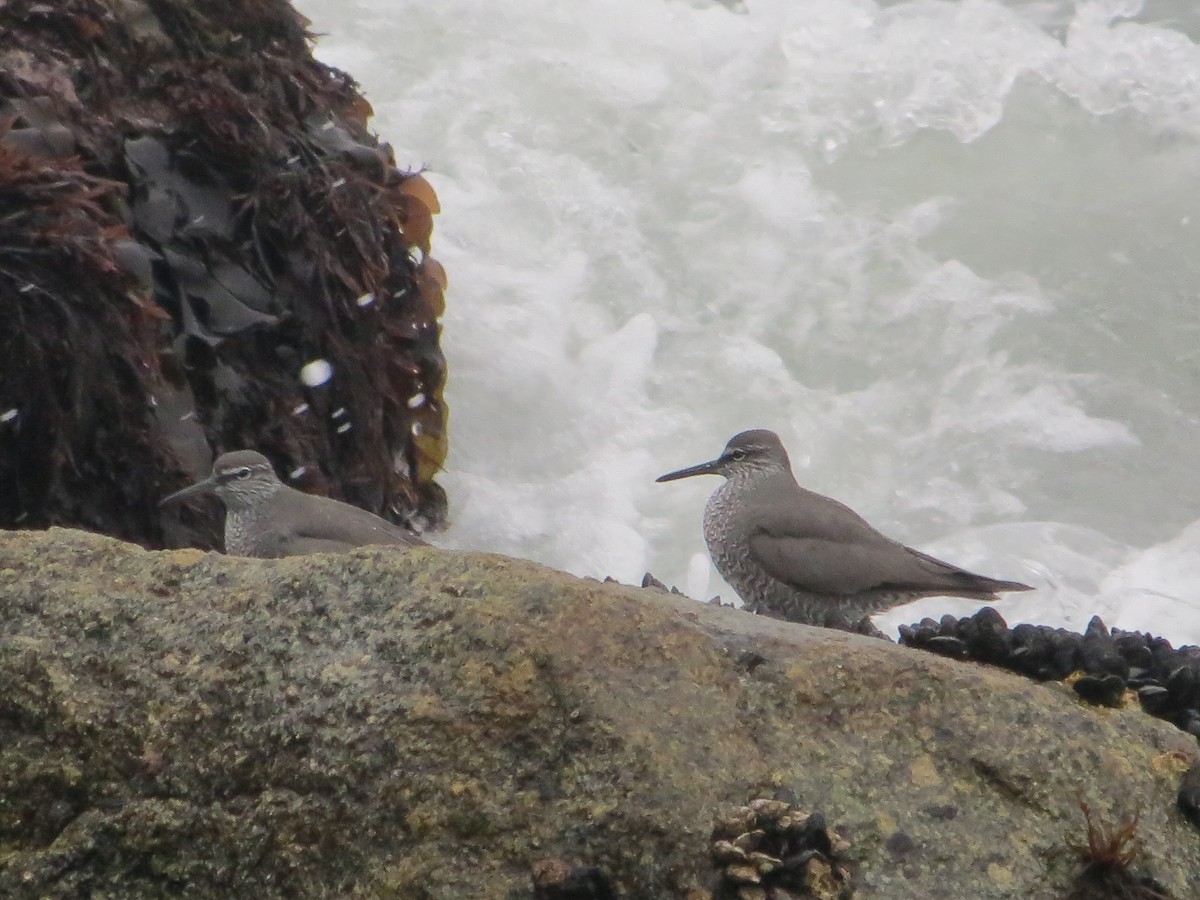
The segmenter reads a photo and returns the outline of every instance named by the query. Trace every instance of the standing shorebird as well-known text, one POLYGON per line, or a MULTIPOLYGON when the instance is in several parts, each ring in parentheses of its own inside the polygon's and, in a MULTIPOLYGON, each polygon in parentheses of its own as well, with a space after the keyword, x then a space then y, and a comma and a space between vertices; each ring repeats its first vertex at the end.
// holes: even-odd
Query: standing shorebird
POLYGON ((224 531, 226 552, 231 555, 265 558, 275 558, 325 552, 343 552, 357 547, 376 544, 410 546, 426 544, 420 537, 365 510, 334 499, 306 494, 281 483, 266 457, 254 451, 243 450, 223 454, 214 462, 212 474, 208 479, 169 495, 160 502, 161 506, 201 493, 213 492, 225 503, 226 513, 224 531))
POLYGON ((844 504, 800 487, 792 474, 788 455, 776 433, 767 430, 751 430, 733 436, 718 459, 662 475, 658 483, 703 474, 717 474, 727 479, 709 498, 704 515, 704 537, 717 570, 742 598, 748 610, 807 624, 854 629, 865 616, 923 597, 945 595, 992 602, 997 592, 1032 590, 1028 585, 976 575, 887 538, 844 504))

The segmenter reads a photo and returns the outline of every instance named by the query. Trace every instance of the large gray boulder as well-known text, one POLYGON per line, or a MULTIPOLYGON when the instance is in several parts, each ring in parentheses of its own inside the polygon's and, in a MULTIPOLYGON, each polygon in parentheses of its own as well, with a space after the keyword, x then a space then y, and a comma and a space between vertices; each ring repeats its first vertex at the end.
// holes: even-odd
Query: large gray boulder
POLYGON ((523 561, 482 554, 367 548, 351 554, 262 561, 189 551, 151 552, 106 538, 58 530, 0 533, 0 897, 145 896, 479 898, 531 897, 530 863, 557 856, 602 869, 626 897, 678 897, 710 877, 707 844, 715 816, 784 785, 845 835, 857 896, 888 898, 1060 897, 1080 868, 1071 844, 1087 840, 1081 801, 1097 821, 1115 823, 1140 810, 1141 866, 1178 897, 1200 897, 1200 835, 1174 807, 1180 774, 1197 755, 1196 741, 1132 707, 1088 708, 1067 689, 861 637, 777 622, 652 591, 582 580, 523 561))

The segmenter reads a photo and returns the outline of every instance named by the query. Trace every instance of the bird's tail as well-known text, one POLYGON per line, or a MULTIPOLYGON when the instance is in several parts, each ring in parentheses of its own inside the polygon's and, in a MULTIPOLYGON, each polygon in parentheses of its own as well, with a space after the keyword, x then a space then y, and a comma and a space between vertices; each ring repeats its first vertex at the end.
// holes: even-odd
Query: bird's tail
POLYGON ((907 548, 926 564, 925 568, 932 574, 936 573, 944 583, 948 595, 960 596, 975 599, 994 600, 997 593, 1035 590, 1032 586, 1019 582, 996 579, 973 573, 918 551, 907 548))

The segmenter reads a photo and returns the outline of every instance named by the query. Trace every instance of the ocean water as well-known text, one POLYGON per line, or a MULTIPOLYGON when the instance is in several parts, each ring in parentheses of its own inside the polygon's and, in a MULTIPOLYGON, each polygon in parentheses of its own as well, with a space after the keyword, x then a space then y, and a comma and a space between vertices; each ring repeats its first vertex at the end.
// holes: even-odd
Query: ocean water
MULTIPOLYGON (((401 167, 423 168, 442 199, 432 249, 450 274, 443 342, 450 363, 451 455, 443 477, 454 523, 439 543, 526 557, 582 575, 638 582, 647 569, 697 598, 735 596, 710 567, 701 534, 701 511, 715 478, 656 485, 655 475, 716 456, 730 435, 752 426, 781 433, 801 484, 846 502, 887 534, 972 569, 1038 586, 998 605, 1007 619, 1082 627, 1094 613, 1114 625, 1200 643, 1200 127, 1200 10, 1192 0, 962 0, 722 0, 504 1, 299 0, 320 37, 317 56, 358 78, 401 167)), ((886 614, 883 625, 975 609, 973 602, 936 597, 886 614)))

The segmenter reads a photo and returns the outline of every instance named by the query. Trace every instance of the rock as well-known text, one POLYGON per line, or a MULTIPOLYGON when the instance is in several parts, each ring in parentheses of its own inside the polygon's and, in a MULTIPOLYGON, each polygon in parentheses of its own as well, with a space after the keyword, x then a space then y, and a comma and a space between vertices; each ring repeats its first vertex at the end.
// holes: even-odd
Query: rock
POLYGON ((607 876, 600 870, 594 867, 576 865, 556 857, 533 862, 531 869, 534 891, 534 900, 616 900, 617 895, 607 876))
POLYGON ((649 572, 645 572, 640 586, 645 589, 651 589, 669 593, 671 591, 666 584, 654 576, 649 572))
MULTIPOLYGON (((1137 797, 1143 870, 1179 898, 1200 896, 1196 833, 1176 807, 1181 775, 1198 756, 1195 739, 1133 706, 1091 708, 1058 684, 1036 688, 1017 675, 848 634, 806 627, 619 585, 605 585, 498 556, 419 548, 400 555, 383 548, 275 561, 231 558, 194 551, 153 552, 83 532, 0 532, 0 897, 206 897, 532 898, 532 864, 551 858, 600 874, 621 897, 703 896, 714 825, 743 807, 742 831, 768 830, 749 803, 784 784, 798 800, 779 828, 835 828, 856 896, 894 900, 1063 896, 1074 873, 1062 860, 1069 836, 1081 834, 1078 800, 1111 821, 1137 797), (749 671, 737 663, 747 650, 766 660, 749 671)), ((795 858, 819 881, 841 877, 816 850, 795 858)))

